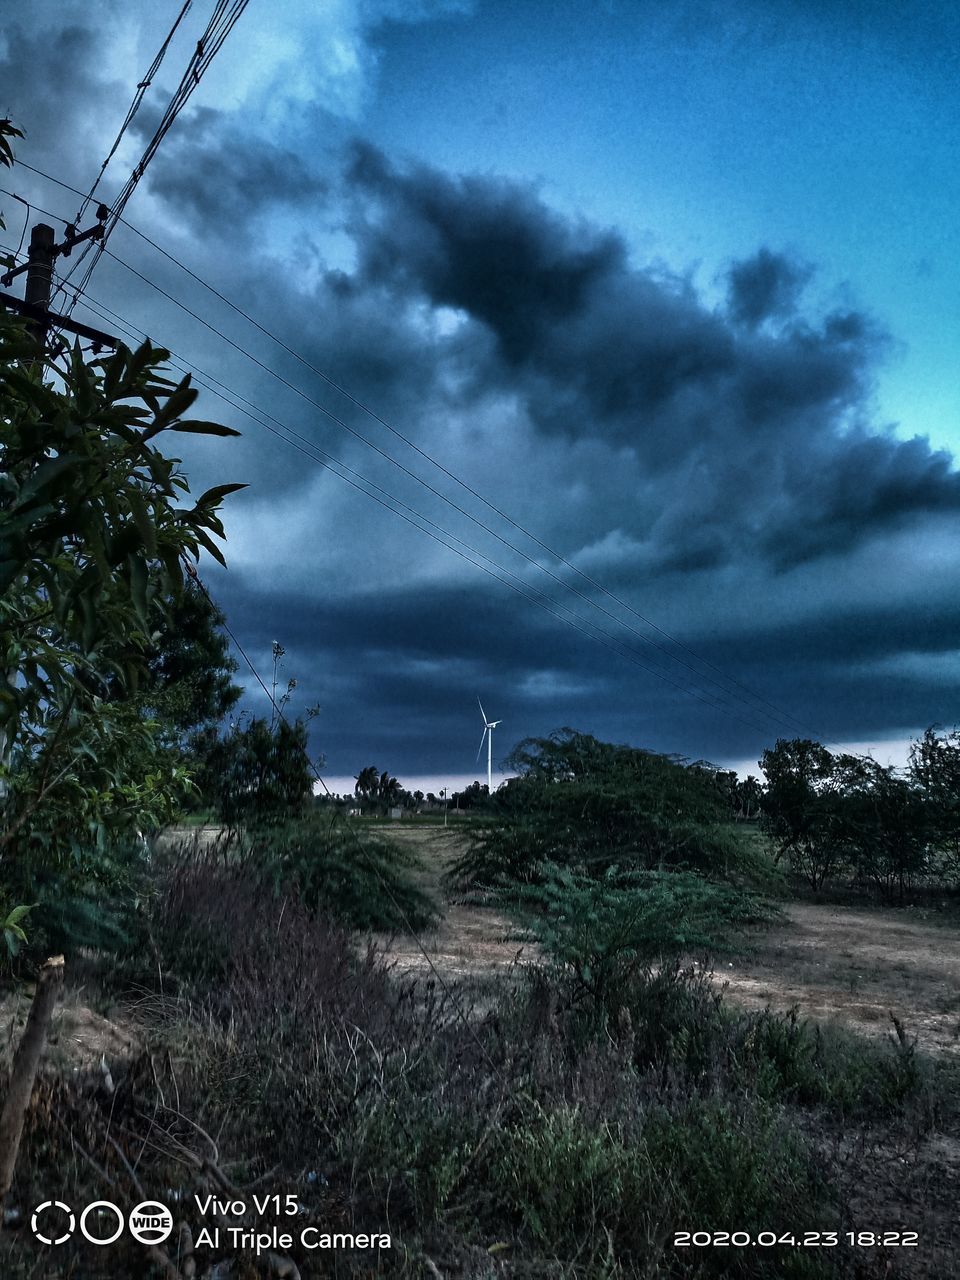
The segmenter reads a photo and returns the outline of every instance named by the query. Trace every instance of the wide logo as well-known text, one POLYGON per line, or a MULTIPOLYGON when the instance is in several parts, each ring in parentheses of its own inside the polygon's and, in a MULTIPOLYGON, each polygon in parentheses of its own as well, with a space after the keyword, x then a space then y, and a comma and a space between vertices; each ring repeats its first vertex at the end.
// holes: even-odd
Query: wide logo
POLYGON ((159 1202, 151 1201, 144 1201, 133 1209, 129 1216, 129 1228, 132 1236, 139 1242, 151 1245, 161 1244, 171 1235, 173 1228, 173 1216, 169 1208, 159 1202))
POLYGON ((58 1200, 49 1200, 38 1205, 31 1215, 31 1229, 38 1242, 52 1246, 63 1245, 72 1238, 78 1227, 81 1235, 91 1244, 104 1246, 116 1243, 127 1226, 134 1240, 147 1245, 159 1245, 169 1238, 173 1229, 173 1215, 168 1207, 157 1201, 145 1201, 139 1204, 127 1215, 113 1202, 101 1200, 86 1205, 78 1216, 70 1205, 58 1200))

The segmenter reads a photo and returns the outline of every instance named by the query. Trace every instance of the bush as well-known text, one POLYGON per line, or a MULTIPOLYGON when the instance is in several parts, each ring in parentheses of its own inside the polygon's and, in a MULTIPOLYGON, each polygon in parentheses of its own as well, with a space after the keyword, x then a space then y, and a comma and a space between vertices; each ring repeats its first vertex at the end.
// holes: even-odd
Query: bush
POLYGON ((277 894, 293 886, 305 905, 351 927, 364 930, 410 932, 424 928, 436 919, 436 908, 431 899, 414 885, 407 871, 415 863, 410 854, 395 843, 345 825, 340 816, 314 812, 274 827, 252 833, 248 838, 248 862, 271 883, 277 894))
POLYGON ((768 1011, 741 1020, 738 1057, 753 1088, 764 1097, 810 1106, 822 1106, 839 1115, 855 1118, 887 1116, 909 1109, 920 1128, 927 1128, 933 1119, 934 1098, 927 1072, 902 1024, 893 1017, 893 1030, 885 1046, 869 1043, 839 1028, 823 1028, 799 1017, 795 1011, 779 1016, 768 1011))
POLYGON ((613 867, 598 879, 548 864, 543 869, 544 884, 504 890, 503 900, 514 909, 548 955, 571 978, 580 994, 589 996, 602 1015, 614 1015, 633 976, 653 963, 685 953, 708 954, 729 949, 748 927, 768 923, 780 913, 755 895, 728 885, 712 883, 691 872, 619 872, 613 867))
POLYGON ((473 825, 471 845, 452 868, 456 883, 487 888, 505 880, 520 884, 540 882, 544 863, 568 866, 599 875, 612 866, 633 869, 695 869, 721 875, 748 874, 759 869, 755 840, 732 820, 730 799, 716 771, 649 751, 602 743, 590 736, 565 729, 547 739, 528 740, 520 745, 507 762, 521 773, 497 792, 493 814, 473 825))
MULTIPOLYGON (((821 1228, 828 1210, 811 1156, 771 1110, 696 1098, 673 1109, 656 1105, 638 1116, 634 1124, 600 1124, 580 1107, 561 1105, 550 1111, 534 1104, 522 1121, 504 1134, 493 1174, 524 1233, 546 1254, 562 1258, 578 1256, 586 1267, 617 1261, 624 1268, 645 1266, 644 1274, 689 1274, 757 1275, 765 1272, 767 1263, 748 1251, 705 1250, 683 1261, 673 1247, 673 1233, 686 1223, 690 1229, 792 1230, 821 1228)), ((793 1270, 787 1249, 777 1253, 777 1275, 812 1274, 801 1265, 793 1270)))

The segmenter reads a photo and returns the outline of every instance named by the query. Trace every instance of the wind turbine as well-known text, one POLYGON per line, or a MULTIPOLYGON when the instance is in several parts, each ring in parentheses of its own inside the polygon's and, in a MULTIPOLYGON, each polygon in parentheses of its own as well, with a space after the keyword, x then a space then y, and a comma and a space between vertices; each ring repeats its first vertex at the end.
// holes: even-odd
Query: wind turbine
POLYGON ((479 762, 485 736, 487 740, 488 752, 488 794, 492 796, 492 732, 502 721, 488 721, 478 696, 478 703, 484 723, 484 729, 477 755, 477 759, 479 762))

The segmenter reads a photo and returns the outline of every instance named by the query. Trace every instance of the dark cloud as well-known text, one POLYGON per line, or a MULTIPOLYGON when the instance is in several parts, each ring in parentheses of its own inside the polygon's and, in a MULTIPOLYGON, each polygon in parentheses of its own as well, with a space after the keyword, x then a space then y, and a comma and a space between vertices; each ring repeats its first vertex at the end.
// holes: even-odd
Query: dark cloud
POLYGON ((495 332, 506 361, 520 365, 529 359, 550 330, 582 313, 595 280, 624 265, 625 249, 620 237, 571 224, 548 212, 530 192, 498 179, 466 177, 456 181, 422 165, 403 178, 390 169, 379 150, 359 143, 348 175, 353 184, 380 197, 382 218, 362 241, 364 280, 423 290, 434 303, 468 311, 495 332))
MULTIPOLYGON (((265 637, 273 626, 287 647, 286 671, 300 678, 299 705, 321 704, 316 741, 335 741, 359 770, 372 739, 378 741, 384 762, 390 750, 411 770, 442 768, 465 773, 473 767, 473 700, 478 691, 504 717, 503 750, 526 733, 550 732, 561 721, 586 726, 602 724, 609 737, 682 752, 694 743, 714 752, 719 741, 728 752, 749 754, 779 737, 806 734, 836 741, 849 736, 851 722, 863 736, 881 735, 892 726, 918 726, 938 720, 960 694, 960 670, 949 681, 902 657, 929 660, 954 652, 960 607, 950 602, 924 610, 891 602, 822 611, 799 624, 755 615, 748 624, 711 631, 700 618, 687 634, 700 657, 778 705, 787 703, 799 722, 765 716, 755 702, 733 693, 719 708, 686 695, 634 664, 616 661, 581 635, 556 626, 548 616, 510 603, 496 586, 455 585, 413 593, 405 587, 346 598, 306 601, 295 592, 257 589, 236 576, 218 592, 236 627, 265 637), (431 748, 432 734, 460 756, 442 758, 431 748), (390 708, 385 724, 376 708, 390 708)), ((663 655, 625 636, 650 663, 663 663, 663 655)), ((682 686, 696 685, 689 671, 674 665, 670 675, 682 686)), ((700 691, 716 696, 716 687, 701 681, 700 691)))
POLYGON ((806 317, 801 306, 810 268, 766 249, 730 269, 727 311, 711 310, 687 278, 632 261, 622 236, 556 215, 530 188, 484 177, 451 177, 419 164, 400 171, 369 145, 356 147, 348 178, 364 200, 364 217, 354 225, 359 260, 352 287, 388 290, 395 299, 415 297, 459 312, 494 344, 476 347, 476 383, 510 390, 544 438, 591 439, 632 452, 643 475, 656 478, 656 490, 638 491, 632 533, 647 539, 655 524, 660 538, 652 559, 665 567, 718 565, 744 555, 763 555, 779 568, 845 550, 917 516, 960 508, 960 485, 950 457, 920 439, 905 443, 872 428, 872 380, 887 347, 886 337, 868 317, 851 309, 806 317))
MULTIPOLYGON (((958 630, 955 547, 948 532, 960 506, 960 481, 950 454, 879 429, 873 383, 890 344, 873 319, 852 307, 818 312, 807 296, 812 267, 766 246, 729 268, 719 303, 686 274, 639 260, 621 232, 556 213, 534 187, 488 175, 458 176, 421 164, 398 164, 368 144, 355 145, 338 173, 329 158, 343 131, 273 132, 221 104, 185 111, 151 166, 131 216, 323 370, 542 538, 688 642, 710 662, 834 739, 882 735, 949 718, 960 688, 949 667, 958 630), (943 549, 931 584, 921 536, 930 529, 943 549), (292 248, 283 231, 309 225, 292 248)), ((300 680, 294 710, 320 702, 314 742, 344 774, 374 760, 397 771, 473 770, 478 732, 475 694, 503 721, 503 754, 516 739, 569 722, 607 737, 690 754, 751 755, 791 727, 762 718, 760 731, 663 683, 454 557, 233 410, 207 400, 202 411, 243 429, 242 441, 178 441, 194 491, 235 478, 252 486, 227 504, 229 573, 209 576, 240 640, 265 671, 274 635, 286 645, 285 673, 300 680)), ((30 131, 22 155, 82 187, 88 186, 121 119, 134 81, 108 82, 96 24, 58 26, 54 8, 48 30, 28 37, 12 26, 0 53, 1 106, 30 131)), ((589 608, 339 428, 337 424, 104 258, 92 292, 285 423, 584 616, 589 608)), ((351 401, 222 306, 119 227, 111 246, 340 418, 546 563, 550 557, 395 439, 351 401)), ((607 617, 593 616, 654 667, 666 659, 607 617)), ((19 190, 60 210, 63 196, 14 171, 19 190)), ((693 675, 673 662, 670 676, 685 687, 693 675)), ((637 619, 605 597, 600 601, 631 623, 637 619)), ((145 103, 138 142, 152 121, 145 103)))
POLYGON ((764 247, 751 258, 732 265, 728 275, 728 311, 732 319, 753 328, 771 318, 782 319, 795 313, 802 292, 814 272, 809 265, 793 261, 764 247))
MULTIPOLYGON (((71 23, 36 33, 27 33, 23 28, 7 22, 0 45, 0 115, 7 116, 26 133, 17 151, 27 158, 58 154, 58 171, 67 181, 90 181, 92 162, 105 131, 102 120, 110 121, 126 90, 101 76, 97 56, 99 36, 95 29, 71 23)), ((96 156, 98 166, 103 156, 96 156)))
MULTIPOLYGON (((149 175, 151 189, 198 233, 220 233, 232 239, 249 230, 256 221, 262 223, 277 206, 294 207, 322 203, 329 184, 310 169, 302 158, 286 148, 259 140, 252 149, 249 133, 242 132, 218 110, 201 105, 177 121, 176 130, 151 164, 149 175)), ((138 134, 146 143, 155 126, 155 118, 147 116, 139 125, 138 134)))

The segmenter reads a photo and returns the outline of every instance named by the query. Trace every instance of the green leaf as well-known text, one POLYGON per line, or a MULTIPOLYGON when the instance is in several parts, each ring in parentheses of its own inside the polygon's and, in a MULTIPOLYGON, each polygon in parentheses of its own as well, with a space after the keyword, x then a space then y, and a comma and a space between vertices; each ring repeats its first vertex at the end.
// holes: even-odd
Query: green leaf
POLYGON ((73 454, 67 454, 54 458, 45 460, 32 473, 21 487, 17 505, 22 506, 43 490, 51 485, 64 470, 82 461, 81 455, 73 454))
POLYGON ((233 483, 213 487, 209 489, 198 498, 196 504, 197 508, 208 506, 218 506, 224 497, 229 494, 250 487, 245 483, 233 483))
POLYGON ((239 437, 241 433, 222 424, 199 420, 186 420, 170 425, 169 430, 180 432, 202 434, 226 437, 230 436, 239 437))
POLYGON ((151 518, 145 501, 141 492, 133 486, 127 490, 127 499, 134 522, 139 533, 148 556, 153 557, 157 554, 156 528, 151 518))
POLYGON ((146 563, 142 556, 136 555, 129 555, 128 560, 130 575, 130 586, 133 603, 138 615, 143 622, 147 623, 147 596, 148 572, 146 563))
POLYGON ((224 567, 226 567, 226 561, 221 551, 212 540, 202 530, 197 530, 195 534, 198 542, 224 567))

